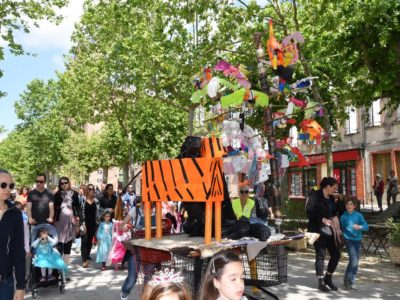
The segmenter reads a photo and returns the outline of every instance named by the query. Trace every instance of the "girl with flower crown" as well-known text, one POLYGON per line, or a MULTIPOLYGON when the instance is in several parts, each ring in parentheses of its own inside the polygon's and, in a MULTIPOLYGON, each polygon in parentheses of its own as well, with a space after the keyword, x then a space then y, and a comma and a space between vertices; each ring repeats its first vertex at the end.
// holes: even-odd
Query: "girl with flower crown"
POLYGON ((153 275, 152 279, 145 285, 141 298, 141 300, 190 300, 192 299, 190 294, 184 283, 183 278, 180 273, 173 270, 166 269, 153 275))

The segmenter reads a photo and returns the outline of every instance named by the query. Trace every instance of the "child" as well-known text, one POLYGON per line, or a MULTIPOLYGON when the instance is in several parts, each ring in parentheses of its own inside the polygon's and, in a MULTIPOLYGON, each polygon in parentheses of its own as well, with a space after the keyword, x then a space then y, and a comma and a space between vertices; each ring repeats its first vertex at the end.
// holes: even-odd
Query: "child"
POLYGON ((98 243, 97 255, 96 260, 97 263, 102 263, 102 271, 106 270, 106 265, 107 259, 109 255, 112 243, 112 229, 111 214, 110 212, 106 210, 103 215, 103 221, 100 223, 96 236, 98 243))
POLYGON ((130 232, 128 231, 124 231, 122 227, 119 225, 123 224, 123 221, 118 221, 114 220, 113 223, 113 241, 109 256, 108 257, 107 264, 108 266, 112 264, 116 265, 115 266, 115 270, 118 270, 118 263, 122 263, 125 255, 126 250, 123 244, 121 242, 130 238, 130 232))
POLYGON ((44 228, 39 230, 38 238, 32 243, 32 246, 35 250, 35 256, 33 260, 35 267, 40 267, 42 276, 40 280, 41 283, 46 281, 46 269, 48 269, 48 274, 50 274, 47 279, 51 280, 55 278, 52 274, 52 269, 54 268, 63 270, 67 271, 67 267, 59 252, 53 247, 57 244, 57 241, 50 236, 48 230, 44 228))
POLYGON ((345 203, 346 208, 346 212, 341 216, 340 221, 342 228, 345 241, 346 248, 349 256, 349 261, 344 277, 344 288, 348 290, 354 290, 356 289, 354 285, 358 269, 358 264, 360 257, 360 248, 362 236, 362 231, 368 231, 368 225, 364 218, 362 214, 354 210, 355 208, 355 204, 352 199, 348 199, 345 203))
POLYGON ((199 300, 218 300, 222 299, 237 300, 248 300, 243 294, 244 292, 244 273, 243 264, 238 254, 231 250, 225 250, 219 252, 212 257, 205 273, 199 293, 199 300))
POLYGON ((151 280, 145 286, 140 300, 166 299, 183 300, 191 300, 190 294, 185 286, 183 282, 183 278, 179 272, 174 272, 174 270, 165 269, 164 271, 161 271, 154 275, 151 280))

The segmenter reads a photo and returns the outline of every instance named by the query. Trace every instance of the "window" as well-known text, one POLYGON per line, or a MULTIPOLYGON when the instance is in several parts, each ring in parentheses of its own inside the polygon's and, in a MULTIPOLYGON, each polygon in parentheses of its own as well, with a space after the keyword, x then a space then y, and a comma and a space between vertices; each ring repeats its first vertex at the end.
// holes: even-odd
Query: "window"
POLYGON ((379 126, 382 124, 381 109, 382 109, 381 104, 381 99, 377 99, 379 100, 374 101, 372 105, 369 109, 369 123, 368 125, 372 127, 375 126, 379 126))
POLYGON ((290 185, 290 190, 289 192, 290 196, 303 196, 302 191, 302 173, 298 172, 294 173, 292 173, 289 175, 290 185))
POLYGON ((339 185, 338 190, 339 194, 350 196, 354 198, 356 197, 357 190, 356 179, 356 167, 354 161, 350 161, 348 162, 334 163, 334 176, 338 181, 339 185))
POLYGON ((348 116, 348 119, 346 120, 345 129, 345 133, 346 135, 358 133, 358 124, 357 111, 355 107, 351 106, 350 106, 346 108, 346 112, 348 116))
POLYGON ((316 166, 304 168, 292 168, 289 172, 289 197, 307 197, 312 189, 315 189, 317 184, 317 177, 316 166))

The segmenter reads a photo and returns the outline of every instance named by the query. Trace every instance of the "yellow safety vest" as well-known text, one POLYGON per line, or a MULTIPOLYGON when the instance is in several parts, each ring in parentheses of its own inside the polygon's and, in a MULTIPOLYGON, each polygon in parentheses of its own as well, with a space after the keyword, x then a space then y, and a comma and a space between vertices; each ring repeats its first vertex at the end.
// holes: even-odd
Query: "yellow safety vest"
POLYGON ((240 198, 235 198, 237 199, 232 200, 232 207, 235 214, 238 220, 239 218, 243 216, 247 218, 250 218, 252 210, 255 204, 255 201, 249 197, 242 211, 242 206, 240 200, 240 198))

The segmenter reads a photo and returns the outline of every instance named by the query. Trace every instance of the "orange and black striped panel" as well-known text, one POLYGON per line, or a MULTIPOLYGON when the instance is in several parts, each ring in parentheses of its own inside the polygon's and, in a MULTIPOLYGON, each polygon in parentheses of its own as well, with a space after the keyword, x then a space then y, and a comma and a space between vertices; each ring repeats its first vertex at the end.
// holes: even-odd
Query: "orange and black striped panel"
POLYGON ((196 202, 215 201, 223 201, 223 183, 222 158, 184 158, 182 159, 147 161, 142 165, 142 197, 143 201, 192 201, 196 202))
POLYGON ((222 140, 219 138, 215 137, 212 137, 208 138, 202 138, 201 145, 200 153, 201 157, 206 158, 219 157, 223 157, 226 153, 226 152, 222 144, 222 140))

